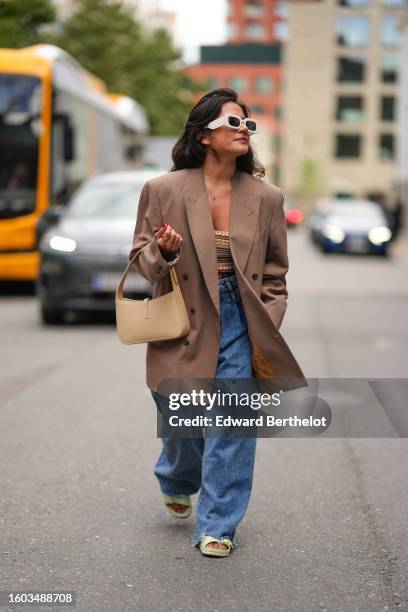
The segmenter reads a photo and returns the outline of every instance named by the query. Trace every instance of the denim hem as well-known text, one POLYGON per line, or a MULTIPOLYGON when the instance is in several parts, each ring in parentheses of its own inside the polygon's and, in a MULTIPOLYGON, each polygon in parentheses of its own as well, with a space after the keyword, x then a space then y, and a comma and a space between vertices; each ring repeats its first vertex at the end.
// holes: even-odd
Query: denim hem
POLYGON ((234 548, 236 548, 236 543, 234 542, 234 538, 227 534, 223 534, 222 536, 216 536, 212 534, 205 532, 204 532, 199 536, 193 536, 192 540, 191 541, 191 547, 198 547, 202 538, 205 536, 209 536, 213 537, 217 539, 220 539, 224 537, 228 537, 232 543, 234 548))
POLYGON ((189 496, 197 494, 198 491, 196 490, 192 492, 181 492, 179 491, 175 492, 169 489, 165 490, 162 489, 164 488, 160 488, 161 492, 164 494, 171 496, 189 496))

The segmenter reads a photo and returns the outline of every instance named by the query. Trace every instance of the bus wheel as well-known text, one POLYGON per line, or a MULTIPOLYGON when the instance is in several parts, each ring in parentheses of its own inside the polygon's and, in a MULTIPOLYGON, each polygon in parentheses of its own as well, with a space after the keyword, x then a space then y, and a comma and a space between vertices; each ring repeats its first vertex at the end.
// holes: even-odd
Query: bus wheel
POLYGON ((43 305, 41 305, 41 319, 43 324, 60 324, 64 322, 64 311, 60 309, 54 309, 46 307, 43 305))

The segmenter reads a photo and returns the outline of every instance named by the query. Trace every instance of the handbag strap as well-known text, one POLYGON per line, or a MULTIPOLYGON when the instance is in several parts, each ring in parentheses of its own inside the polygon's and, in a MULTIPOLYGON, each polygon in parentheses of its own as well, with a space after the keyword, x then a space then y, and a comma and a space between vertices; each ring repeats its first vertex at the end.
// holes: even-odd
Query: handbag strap
MULTIPOLYGON (((134 254, 134 255, 127 265, 121 277, 116 290, 116 299, 123 299, 123 287, 128 273, 131 265, 136 257, 140 253, 138 252, 134 254)), ((176 286, 180 286, 179 285, 177 276, 174 265, 169 269, 172 285, 174 290, 176 286)))

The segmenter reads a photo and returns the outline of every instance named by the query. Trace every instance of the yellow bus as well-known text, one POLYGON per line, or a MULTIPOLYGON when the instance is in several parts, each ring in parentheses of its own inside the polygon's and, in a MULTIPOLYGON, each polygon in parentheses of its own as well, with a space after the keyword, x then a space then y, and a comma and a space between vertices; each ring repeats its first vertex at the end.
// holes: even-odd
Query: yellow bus
POLYGON ((40 44, 20 49, 0 49, 0 280, 35 280, 38 274, 39 258, 36 231, 38 218, 50 205, 61 204, 84 179, 106 171, 135 169, 143 166, 142 154, 149 127, 143 108, 134 100, 125 96, 108 93, 103 82, 84 68, 70 55, 56 46, 40 44))

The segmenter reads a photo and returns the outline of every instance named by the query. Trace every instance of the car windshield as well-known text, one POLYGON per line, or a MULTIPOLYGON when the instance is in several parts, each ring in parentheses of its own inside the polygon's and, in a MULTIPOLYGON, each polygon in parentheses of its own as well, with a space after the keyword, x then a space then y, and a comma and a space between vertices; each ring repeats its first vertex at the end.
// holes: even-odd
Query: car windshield
POLYGON ((375 219, 373 218, 381 219, 384 217, 380 208, 374 204, 355 204, 335 204, 328 210, 328 214, 337 216, 338 217, 356 218, 375 219))
POLYGON ((119 218, 136 218, 138 203, 143 184, 127 181, 125 182, 109 182, 94 184, 90 184, 80 189, 73 198, 67 210, 67 216, 72 217, 119 218))

